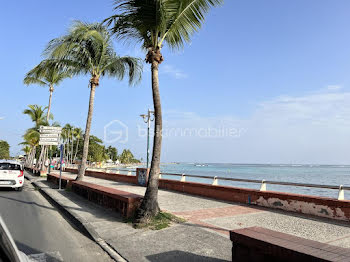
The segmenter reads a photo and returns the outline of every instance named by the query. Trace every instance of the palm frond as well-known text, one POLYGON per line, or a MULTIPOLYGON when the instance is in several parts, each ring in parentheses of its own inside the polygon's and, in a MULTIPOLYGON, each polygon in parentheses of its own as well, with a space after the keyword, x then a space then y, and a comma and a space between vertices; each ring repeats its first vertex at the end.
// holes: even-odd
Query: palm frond
POLYGON ((224 0, 116 0, 114 9, 118 13, 102 21, 108 26, 112 26, 111 31, 118 39, 132 38, 138 42, 142 42, 143 47, 162 47, 163 42, 166 42, 170 48, 179 48, 183 47, 184 43, 189 41, 194 32, 198 31, 205 20, 205 16, 211 8, 222 4, 224 0))
POLYGON ((27 85, 32 84, 36 84, 44 86, 55 86, 59 85, 61 81, 62 81, 66 78, 71 77, 70 73, 62 70, 57 63, 57 60, 51 59, 46 59, 42 61, 42 62, 27 73, 24 79, 24 83, 27 85))
POLYGON ((42 80, 35 77, 34 77, 27 75, 24 80, 25 81, 23 81, 25 85, 36 84, 37 84, 41 86, 47 86, 50 84, 42 80))
POLYGON ((205 19, 205 14, 207 14, 211 7, 217 6, 223 3, 223 0, 168 0, 164 2, 165 8, 168 15, 168 21, 167 30, 163 36, 160 42, 161 43, 165 40, 170 47, 175 48, 180 48, 184 46, 184 42, 189 42, 191 37, 193 33, 199 30, 201 26, 205 19))
POLYGON ((71 27, 68 34, 58 38, 51 40, 44 53, 51 59, 55 60, 59 69, 73 75, 84 74, 89 74, 92 76, 102 76, 107 75, 122 80, 127 73, 129 77, 129 82, 130 84, 138 82, 136 80, 141 77, 140 68, 141 60, 133 58, 121 58, 117 56, 113 48, 113 44, 111 40, 110 33, 106 27, 99 23, 90 24, 79 21, 75 21, 71 27))

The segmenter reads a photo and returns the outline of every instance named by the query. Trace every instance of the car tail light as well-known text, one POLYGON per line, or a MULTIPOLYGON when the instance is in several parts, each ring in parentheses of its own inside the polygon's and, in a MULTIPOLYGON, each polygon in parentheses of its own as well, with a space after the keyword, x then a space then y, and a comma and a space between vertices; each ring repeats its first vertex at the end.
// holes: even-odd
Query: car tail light
POLYGON ((22 184, 22 180, 20 180, 19 183, 22 184))
POLYGON ((19 174, 18 177, 22 177, 23 175, 23 170, 21 170, 20 172, 20 176, 19 174))

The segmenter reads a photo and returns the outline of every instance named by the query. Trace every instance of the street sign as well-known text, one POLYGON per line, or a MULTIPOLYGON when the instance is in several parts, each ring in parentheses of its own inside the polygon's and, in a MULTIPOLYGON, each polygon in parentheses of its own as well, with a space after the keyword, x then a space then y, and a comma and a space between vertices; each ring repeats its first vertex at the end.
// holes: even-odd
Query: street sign
POLYGON ((61 132, 61 130, 40 130, 40 132, 39 130, 40 134, 47 134, 47 133, 51 134, 55 133, 56 134, 60 134, 61 132))
POLYGON ((40 126, 40 130, 60 130, 61 132, 62 128, 62 127, 47 126, 40 126))
POLYGON ((40 138, 49 138, 47 137, 55 138, 59 138, 60 136, 60 134, 58 133, 41 133, 40 136, 40 138))
POLYGON ((62 132, 62 127, 58 127, 46 126, 40 126, 39 130, 41 134, 42 133, 54 133, 58 134, 62 132))
POLYGON ((45 142, 53 142, 57 141, 58 143, 59 139, 58 137, 40 137, 40 141, 45 142))
POLYGON ((56 146, 60 143, 57 141, 54 142, 50 141, 39 141, 39 145, 51 145, 56 146))
POLYGON ((60 139, 60 135, 62 131, 62 127, 43 126, 40 126, 39 130, 40 132, 40 136, 39 145, 58 145, 60 139))

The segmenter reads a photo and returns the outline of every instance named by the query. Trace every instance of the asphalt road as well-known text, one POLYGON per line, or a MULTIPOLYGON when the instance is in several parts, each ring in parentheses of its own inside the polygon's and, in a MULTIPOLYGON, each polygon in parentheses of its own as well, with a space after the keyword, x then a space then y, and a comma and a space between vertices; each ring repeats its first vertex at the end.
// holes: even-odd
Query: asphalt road
POLYGON ((0 188, 0 213, 17 245, 19 250, 32 257, 42 261, 112 261, 108 255, 94 242, 80 232, 72 225, 64 219, 60 213, 26 180, 22 193, 13 190, 0 188))

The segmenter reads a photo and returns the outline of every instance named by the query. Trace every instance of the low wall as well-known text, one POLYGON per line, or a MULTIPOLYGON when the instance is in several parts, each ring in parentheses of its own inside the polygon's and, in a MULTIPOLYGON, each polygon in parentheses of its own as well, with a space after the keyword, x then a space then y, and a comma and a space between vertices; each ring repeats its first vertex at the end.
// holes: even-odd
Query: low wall
POLYGON ((160 179, 159 184, 159 188, 212 198, 220 200, 249 204, 278 209, 306 214, 311 215, 346 221, 350 221, 350 200, 339 200, 331 198, 295 194, 270 191, 261 191, 253 189, 249 189, 225 186, 213 185, 191 182, 183 182, 171 180, 160 179))
MULTIPOLYGON (((350 221, 350 200, 339 200, 332 198, 321 197, 269 191, 261 191, 253 189, 240 188, 228 186, 215 185, 193 182, 183 182, 174 180, 160 179, 159 182, 159 188, 169 190, 226 201, 240 203, 255 205, 305 214, 321 217, 346 221, 350 221)), ((137 184, 137 180, 136 176, 130 176, 112 173, 107 173, 87 170, 85 175, 104 179, 135 184, 137 184)), ((69 172, 77 173, 77 169, 65 169, 69 172)))
POLYGON ((86 182, 80 181, 73 181, 71 187, 73 192, 95 203, 107 208, 110 208, 118 212, 124 217, 128 218, 132 217, 139 206, 140 206, 143 196, 115 189, 94 184, 86 182))
MULTIPOLYGON (((97 178, 110 180, 115 181, 128 183, 137 184, 137 180, 136 176, 131 176, 120 174, 111 173, 107 173, 99 171, 96 171, 86 170, 85 175, 97 178)), ((65 171, 77 174, 78 172, 78 170, 76 169, 66 168, 65 171)))

